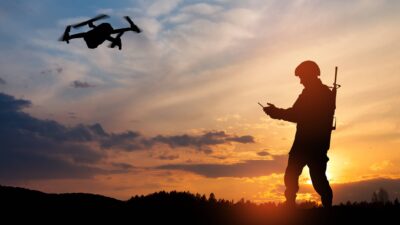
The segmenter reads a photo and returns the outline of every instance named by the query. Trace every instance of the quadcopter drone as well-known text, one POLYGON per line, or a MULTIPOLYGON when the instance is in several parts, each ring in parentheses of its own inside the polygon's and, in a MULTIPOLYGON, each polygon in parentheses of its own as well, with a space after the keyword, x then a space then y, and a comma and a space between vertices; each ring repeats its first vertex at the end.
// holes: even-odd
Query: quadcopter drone
POLYGON ((131 19, 127 16, 124 17, 131 26, 127 28, 114 29, 109 23, 102 23, 96 27, 93 23, 94 22, 101 19, 107 18, 110 16, 102 14, 91 19, 74 25, 70 25, 66 27, 65 31, 59 41, 64 41, 68 43, 72 39, 83 38, 89 48, 92 49, 96 48, 106 40, 110 41, 112 43, 108 46, 111 48, 118 47, 120 51, 122 47, 121 36, 127 31, 133 31, 137 33, 141 33, 141 29, 135 25, 131 19), (87 25, 92 29, 86 32, 69 35, 71 28, 77 28, 81 27, 87 25), (110 36, 113 34, 118 34, 114 37, 110 36))

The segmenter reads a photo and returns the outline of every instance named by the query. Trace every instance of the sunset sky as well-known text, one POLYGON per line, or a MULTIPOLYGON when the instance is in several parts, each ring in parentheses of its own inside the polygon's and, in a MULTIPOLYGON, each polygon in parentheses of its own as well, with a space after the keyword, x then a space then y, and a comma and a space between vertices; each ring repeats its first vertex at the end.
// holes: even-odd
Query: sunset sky
MULTIPOLYGON (((337 91, 337 130, 333 132, 327 173, 334 190, 334 202, 370 200, 373 191, 381 187, 387 190, 392 200, 400 195, 400 1, 380 0, 329 1, 229 0, 199 1, 167 0, 75 1, 31 0, 27 1, 0 1, 0 184, 30 188, 48 192, 91 192, 122 199, 138 194, 146 194, 162 190, 188 191, 207 195, 213 191, 217 198, 238 200, 244 198, 257 202, 283 201, 283 175, 295 131, 295 124, 269 119, 257 104, 271 102, 280 107, 286 108, 292 105, 303 88, 293 70, 303 60, 314 60, 321 68, 321 80, 327 85, 332 85, 335 65, 339 67, 338 82, 343 86, 337 91), (71 40, 69 44, 57 41, 64 31, 65 26, 85 20, 102 13, 108 14, 111 18, 94 23, 109 22, 115 29, 129 26, 122 16, 128 15, 144 31, 139 34, 127 31, 122 37, 123 50, 108 48, 106 43, 95 49, 88 49, 82 39, 71 40)), ((309 181, 308 169, 304 168, 299 199, 319 200, 309 181)), ((88 28, 72 29, 71 34, 89 30, 88 28)))

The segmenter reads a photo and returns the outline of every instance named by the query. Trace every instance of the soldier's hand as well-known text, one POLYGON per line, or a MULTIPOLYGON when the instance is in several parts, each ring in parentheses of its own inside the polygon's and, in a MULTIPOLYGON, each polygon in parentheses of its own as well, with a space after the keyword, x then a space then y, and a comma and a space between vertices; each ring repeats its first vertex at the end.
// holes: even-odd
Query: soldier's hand
POLYGON ((272 118, 275 119, 277 118, 277 114, 276 116, 278 109, 274 104, 268 103, 267 102, 268 106, 263 108, 263 111, 272 118))
POLYGON ((270 112, 270 107, 266 106, 268 107, 263 107, 263 110, 268 116, 270 112))
POLYGON ((265 113, 269 115, 270 113, 276 109, 275 105, 274 105, 270 103, 266 103, 269 105, 265 107, 264 106, 263 110, 265 113))

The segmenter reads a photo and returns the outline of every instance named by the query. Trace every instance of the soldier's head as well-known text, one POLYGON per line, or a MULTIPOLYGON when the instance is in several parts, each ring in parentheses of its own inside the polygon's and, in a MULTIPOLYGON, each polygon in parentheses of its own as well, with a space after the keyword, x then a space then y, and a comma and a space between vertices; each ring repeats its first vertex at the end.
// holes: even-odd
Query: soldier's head
POLYGON ((306 87, 310 85, 315 81, 318 80, 318 76, 320 76, 320 70, 317 64, 313 61, 308 60, 301 63, 296 67, 295 72, 295 76, 298 76, 300 79, 300 83, 304 85, 306 87))

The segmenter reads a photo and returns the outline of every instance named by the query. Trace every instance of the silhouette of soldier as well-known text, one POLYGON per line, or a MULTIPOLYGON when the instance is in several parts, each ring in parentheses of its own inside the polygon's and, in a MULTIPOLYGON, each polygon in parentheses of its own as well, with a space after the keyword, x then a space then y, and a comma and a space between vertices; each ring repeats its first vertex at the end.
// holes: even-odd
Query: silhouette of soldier
POLYGON ((327 154, 330 144, 330 140, 332 128, 332 120, 335 107, 332 92, 328 86, 324 85, 318 77, 320 74, 320 70, 317 64, 312 61, 303 61, 295 70, 295 75, 300 78, 300 83, 305 87, 292 107, 287 109, 280 109, 269 103, 268 106, 263 108, 264 112, 272 118, 284 120, 297 123, 295 139, 289 154, 288 164, 284 175, 286 204, 288 207, 295 207, 296 194, 299 189, 298 179, 302 172, 303 167, 307 165, 309 167, 310 175, 314 189, 321 196, 321 200, 324 207, 331 207, 333 195, 329 182, 325 174, 328 160, 327 154))

